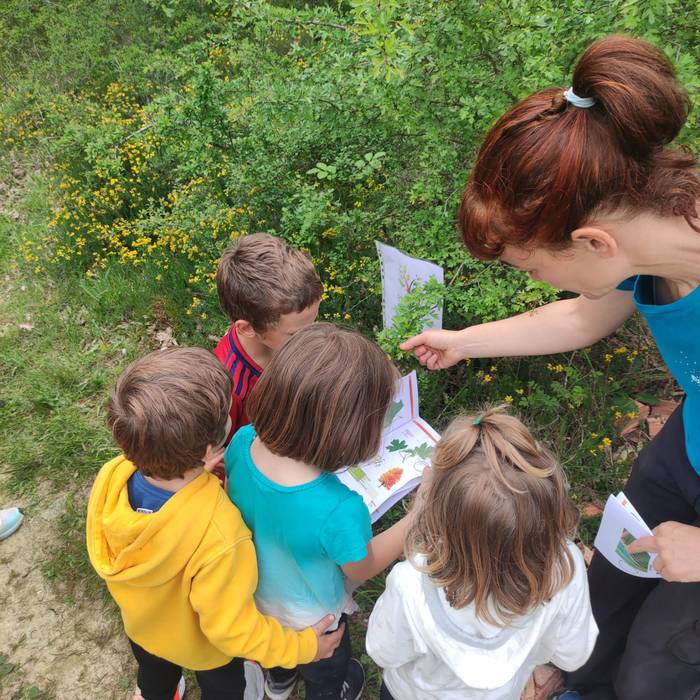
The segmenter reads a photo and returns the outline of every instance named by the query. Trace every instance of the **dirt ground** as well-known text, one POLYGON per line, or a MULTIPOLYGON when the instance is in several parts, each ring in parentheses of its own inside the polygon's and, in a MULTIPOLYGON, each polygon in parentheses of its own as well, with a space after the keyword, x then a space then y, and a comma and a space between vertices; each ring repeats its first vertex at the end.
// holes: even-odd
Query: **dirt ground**
MULTIPOLYGON (((49 555, 57 543, 56 524, 65 507, 65 494, 42 494, 32 498, 33 504, 20 530, 0 544, 0 652, 4 657, 0 670, 0 697, 4 700, 39 698, 51 698, 57 700, 97 698, 108 700, 125 700, 131 697, 130 689, 135 676, 131 654, 114 610, 98 597, 88 601, 80 589, 67 596, 60 587, 48 580, 42 571, 49 555)), ((7 496, 3 496, 2 507, 8 507, 7 496)))

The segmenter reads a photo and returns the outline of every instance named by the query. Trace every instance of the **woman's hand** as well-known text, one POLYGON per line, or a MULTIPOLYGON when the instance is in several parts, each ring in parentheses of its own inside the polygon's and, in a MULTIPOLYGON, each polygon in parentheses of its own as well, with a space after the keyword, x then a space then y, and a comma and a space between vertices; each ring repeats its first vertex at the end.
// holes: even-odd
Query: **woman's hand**
POLYGON ((640 538, 627 547, 630 553, 649 552, 656 553, 653 565, 656 570, 665 580, 675 582, 700 582, 700 527, 670 521, 661 524, 652 530, 653 536, 640 538))
POLYGON ((466 357, 463 349, 459 347, 459 331, 432 329, 423 332, 405 341, 400 347, 402 351, 411 351, 421 364, 430 370, 445 369, 455 364, 466 357))

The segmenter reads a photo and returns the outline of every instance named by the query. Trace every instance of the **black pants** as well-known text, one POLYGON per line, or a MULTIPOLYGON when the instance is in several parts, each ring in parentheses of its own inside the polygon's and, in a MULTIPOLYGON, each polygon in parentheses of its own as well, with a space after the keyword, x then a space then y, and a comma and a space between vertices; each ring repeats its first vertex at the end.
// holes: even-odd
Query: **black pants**
MULTIPOLYGON (((149 653, 133 641, 129 640, 139 667, 138 671, 137 682, 144 700, 172 700, 180 678, 182 670, 180 666, 149 653)), ((205 671, 197 671, 196 675, 201 691, 201 700, 242 700, 244 695, 245 679, 242 659, 234 659, 224 666, 205 671)))
POLYGON ((339 625, 345 622, 345 629, 340 643, 331 657, 299 666, 295 669, 288 669, 277 667, 269 670, 270 675, 275 681, 282 682, 295 676, 298 672, 305 681, 306 700, 320 700, 324 698, 336 699, 340 697, 343 683, 346 678, 352 654, 348 620, 347 615, 342 614, 339 625))
POLYGON ((384 682, 381 683, 380 691, 379 700, 394 700, 394 699, 384 682))
MULTIPOLYGON (((670 583, 663 580, 639 578, 620 572, 596 551, 588 572, 592 609, 600 631, 592 656, 582 668, 567 675, 568 686, 577 689, 588 700, 695 700, 700 698, 700 583, 670 583)), ((639 454, 624 492, 651 529, 668 520, 700 526, 700 477, 689 463, 686 451, 681 406, 671 416, 659 435, 639 454)))

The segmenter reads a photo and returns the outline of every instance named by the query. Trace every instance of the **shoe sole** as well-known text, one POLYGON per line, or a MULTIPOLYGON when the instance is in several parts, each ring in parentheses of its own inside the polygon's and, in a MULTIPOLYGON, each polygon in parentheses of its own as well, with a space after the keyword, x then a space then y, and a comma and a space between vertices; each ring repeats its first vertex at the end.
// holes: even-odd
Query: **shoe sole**
POLYGON ((296 678, 295 681, 288 690, 278 693, 271 691, 266 681, 264 684, 264 697, 269 698, 269 700, 287 700, 291 695, 296 685, 296 678))
POLYGON ((366 678, 365 670, 361 663, 356 659, 352 657, 351 662, 353 662, 358 666, 359 666, 362 671, 362 682, 360 687, 356 695, 352 698, 347 700, 360 700, 363 692, 366 678))
POLYGON ((178 686, 175 693, 173 700, 183 700, 186 690, 186 686, 184 676, 181 676, 179 683, 178 681, 178 686))
POLYGON ((270 690, 268 685, 265 683, 264 690, 264 697, 270 700, 287 700, 291 695, 294 689, 296 682, 289 690, 282 693, 276 693, 270 690))
POLYGON ((16 532, 22 524, 24 518, 22 517, 11 527, 0 535, 0 540, 4 540, 16 532))

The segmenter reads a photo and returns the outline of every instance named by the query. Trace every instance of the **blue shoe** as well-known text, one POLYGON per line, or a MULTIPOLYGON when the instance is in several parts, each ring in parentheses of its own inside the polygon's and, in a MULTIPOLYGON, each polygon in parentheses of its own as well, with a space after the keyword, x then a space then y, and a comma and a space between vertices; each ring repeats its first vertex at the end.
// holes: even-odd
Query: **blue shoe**
POLYGON ((24 517, 21 511, 17 508, 0 509, 0 540, 3 540, 13 534, 21 525, 24 517))

